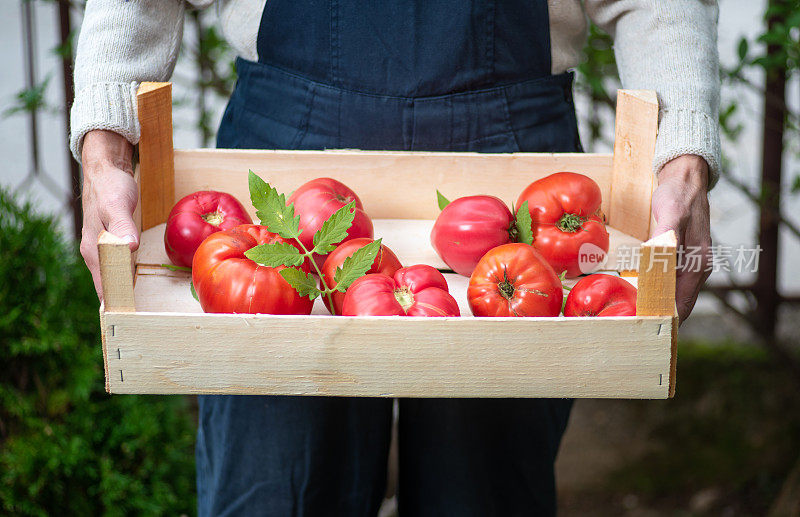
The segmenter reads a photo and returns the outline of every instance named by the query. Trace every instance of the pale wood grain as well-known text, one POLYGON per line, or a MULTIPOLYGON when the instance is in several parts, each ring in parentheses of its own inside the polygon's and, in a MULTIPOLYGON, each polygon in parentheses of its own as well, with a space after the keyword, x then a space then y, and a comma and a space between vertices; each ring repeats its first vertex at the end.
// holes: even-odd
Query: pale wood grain
POLYGON ((624 232, 642 240, 649 238, 651 218, 651 201, 655 180, 652 167, 658 126, 658 100, 655 92, 648 90, 618 90, 617 102, 612 186, 610 201, 610 209, 607 213, 609 224, 624 232))
POLYGON ((138 116, 141 128, 141 135, 139 143, 139 158, 138 175, 140 191, 140 207, 141 229, 145 230, 165 221, 175 201, 174 184, 173 139, 171 83, 151 83, 145 82, 140 85, 137 95, 138 116))
POLYGON ((668 396, 670 360, 671 318, 485 318, 438 318, 209 315, 150 313, 105 313, 105 326, 115 325, 114 337, 107 332, 110 392, 116 393, 223 393, 400 397, 579 397, 664 398, 668 396))
POLYGON ((135 312, 133 284, 132 258, 128 243, 108 232, 103 231, 98 238, 99 263, 104 302, 106 310, 118 312, 125 311, 135 312))
POLYGON ((637 303, 637 315, 646 316, 673 316, 675 311, 675 301, 677 249, 676 235, 673 231, 669 231, 642 244, 639 272, 637 303))
POLYGON ((469 195, 488 194, 501 198, 510 206, 529 183, 553 173, 561 171, 579 172, 592 178, 600 185, 603 196, 603 211, 609 210, 612 155, 598 154, 545 154, 527 153, 505 154, 357 151, 201 150, 175 150, 175 201, 198 190, 214 189, 227 192, 240 199, 249 209, 247 175, 249 168, 286 195, 307 181, 320 177, 331 177, 345 183, 358 194, 370 216, 377 219, 435 219, 439 212, 435 192, 438 188, 450 200, 469 195))

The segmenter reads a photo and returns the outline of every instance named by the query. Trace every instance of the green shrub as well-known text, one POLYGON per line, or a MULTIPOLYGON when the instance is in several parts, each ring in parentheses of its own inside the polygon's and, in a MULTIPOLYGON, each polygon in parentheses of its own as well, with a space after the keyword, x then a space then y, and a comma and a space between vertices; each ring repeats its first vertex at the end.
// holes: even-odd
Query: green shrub
POLYGON ((186 397, 108 396, 104 390, 97 301, 89 275, 74 245, 65 241, 52 218, 38 215, 28 203, 20 204, 0 188, 0 361, 3 365, 0 371, 0 514, 31 515, 66 515, 191 514, 195 507, 193 454, 194 426, 186 397))

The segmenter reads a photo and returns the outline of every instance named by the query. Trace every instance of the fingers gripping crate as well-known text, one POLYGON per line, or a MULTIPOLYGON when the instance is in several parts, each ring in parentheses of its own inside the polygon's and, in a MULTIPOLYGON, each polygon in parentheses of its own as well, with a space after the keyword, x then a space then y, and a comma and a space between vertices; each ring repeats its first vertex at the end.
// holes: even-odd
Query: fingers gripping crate
POLYGON ((143 233, 138 251, 132 254, 125 243, 104 232, 99 241, 104 302, 100 310, 107 390, 112 393, 182 393, 271 394, 392 397, 567 397, 666 398, 674 394, 677 323, 674 303, 676 248, 674 233, 645 242, 652 227, 650 209, 654 180, 651 167, 658 121, 657 99, 651 91, 619 91, 614 154, 508 154, 324 151, 173 150, 170 84, 144 83, 138 93, 141 138, 136 176, 141 191, 135 219, 143 233), (576 171, 592 177, 601 187, 613 250, 625 245, 641 250, 640 270, 620 272, 639 286, 636 317, 580 318, 473 318, 466 304, 467 279, 450 273, 446 276, 464 316, 457 318, 340 317, 327 316, 319 300, 311 316, 204 314, 189 292, 190 274, 161 267, 168 262, 163 246, 164 223, 174 202, 197 189, 227 191, 243 201, 248 199, 247 169, 252 169, 280 191, 289 192, 316 176, 338 178, 359 193, 379 235, 405 265, 424 263, 447 269, 429 244, 429 233, 437 213, 436 188, 453 197, 487 193, 511 202, 528 183, 557 171, 576 171))

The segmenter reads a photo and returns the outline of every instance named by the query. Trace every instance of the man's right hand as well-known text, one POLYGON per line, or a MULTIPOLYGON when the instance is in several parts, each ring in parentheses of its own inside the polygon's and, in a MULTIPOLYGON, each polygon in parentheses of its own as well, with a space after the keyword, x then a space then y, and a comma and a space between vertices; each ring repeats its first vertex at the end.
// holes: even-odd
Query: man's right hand
POLYGON ((102 300, 102 287, 100 278, 97 239, 102 230, 106 230, 118 237, 128 241, 132 251, 137 250, 139 243, 139 233, 133 219, 133 213, 138 201, 138 187, 133 177, 132 160, 133 146, 122 136, 113 132, 101 130, 94 130, 85 134, 82 151, 83 176, 82 205, 83 209, 83 224, 80 251, 91 273, 98 296, 102 300))

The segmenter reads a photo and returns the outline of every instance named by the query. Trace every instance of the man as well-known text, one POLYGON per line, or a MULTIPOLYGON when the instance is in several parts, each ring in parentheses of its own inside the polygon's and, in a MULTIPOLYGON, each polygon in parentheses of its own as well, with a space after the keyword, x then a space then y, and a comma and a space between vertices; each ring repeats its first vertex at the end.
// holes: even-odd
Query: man
MULTIPOLYGON (((673 228, 684 246, 710 247, 707 189, 719 169, 716 2, 695 0, 562 0, 388 0, 377 2, 313 0, 222 0, 218 5, 223 32, 242 57, 237 61, 238 81, 218 133, 218 147, 304 149, 345 148, 501 152, 575 152, 581 150, 572 100, 572 73, 587 32, 584 12, 615 37, 615 49, 624 87, 656 89, 662 106, 654 169, 660 181, 652 202, 657 234, 673 228)), ((375 515, 383 493, 392 414, 391 400, 295 397, 201 396, 197 451, 198 503, 200 515, 375 515)), ((400 400, 399 509, 403 515, 544 515, 556 512, 553 464, 572 404, 567 400, 400 400)), ((101 296, 95 238, 104 228, 138 246, 138 235, 131 216, 138 196, 131 174, 132 145, 139 141, 134 94, 138 81, 164 81, 171 75, 181 39, 184 3, 177 0, 88 0, 76 63, 76 100, 72 110, 72 149, 84 166, 84 225, 81 249, 101 296)), ((704 278, 703 272, 679 273, 677 301, 681 318, 688 317, 704 278)))

